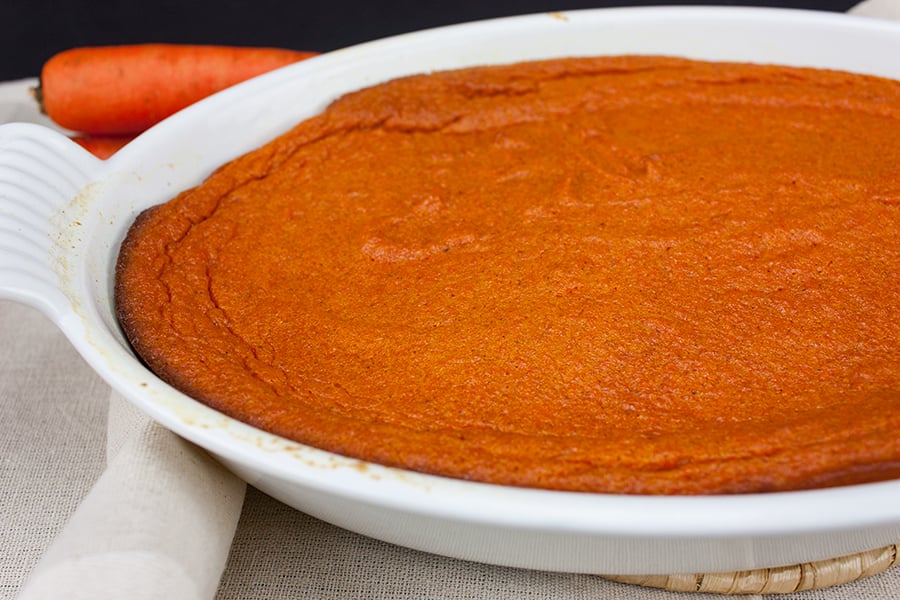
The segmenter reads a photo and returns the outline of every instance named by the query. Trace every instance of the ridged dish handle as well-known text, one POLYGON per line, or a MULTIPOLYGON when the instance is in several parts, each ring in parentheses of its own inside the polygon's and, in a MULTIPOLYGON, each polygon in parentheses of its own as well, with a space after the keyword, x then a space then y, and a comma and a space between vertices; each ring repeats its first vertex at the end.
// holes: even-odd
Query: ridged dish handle
POLYGON ((60 222, 64 220, 65 208, 74 202, 92 178, 89 174, 96 171, 100 161, 63 135, 43 126, 26 123, 13 123, 0 126, 0 298, 10 299, 34 306, 58 322, 67 313, 73 312, 72 302, 66 295, 60 280, 59 269, 61 257, 60 222))

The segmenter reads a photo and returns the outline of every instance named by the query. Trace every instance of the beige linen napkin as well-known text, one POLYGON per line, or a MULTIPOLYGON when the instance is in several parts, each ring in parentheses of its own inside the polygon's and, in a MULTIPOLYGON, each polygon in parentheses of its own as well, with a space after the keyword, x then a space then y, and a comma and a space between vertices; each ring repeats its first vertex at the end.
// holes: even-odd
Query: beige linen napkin
POLYGON ((107 598, 190 600, 210 599, 215 595, 239 517, 246 486, 203 451, 150 421, 114 391, 110 398, 106 469, 36 568, 19 596, 24 600, 69 598, 100 600, 107 598))

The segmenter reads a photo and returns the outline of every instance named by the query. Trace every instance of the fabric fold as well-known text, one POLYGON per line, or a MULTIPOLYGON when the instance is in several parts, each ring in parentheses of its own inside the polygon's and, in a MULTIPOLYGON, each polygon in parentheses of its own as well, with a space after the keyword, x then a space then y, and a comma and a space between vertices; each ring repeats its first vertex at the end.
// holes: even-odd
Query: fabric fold
POLYGON ((151 421, 115 392, 111 393, 108 432, 108 466, 35 569, 19 596, 24 600, 65 597, 75 599, 129 598, 134 599, 203 600, 214 597, 228 557, 247 486, 204 451, 151 421))

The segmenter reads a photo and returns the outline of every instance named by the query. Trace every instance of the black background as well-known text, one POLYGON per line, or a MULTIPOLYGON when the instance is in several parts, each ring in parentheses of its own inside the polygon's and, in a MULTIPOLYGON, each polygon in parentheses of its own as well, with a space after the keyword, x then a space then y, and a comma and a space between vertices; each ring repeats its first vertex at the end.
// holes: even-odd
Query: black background
POLYGON ((149 2, 131 2, 120 0, 0 0, 0 81, 37 76, 44 61, 56 52, 75 46, 157 42, 273 46, 306 50, 325 51, 398 33, 473 20, 538 12, 635 5, 687 4, 750 5, 837 11, 845 11, 859 0, 801 1, 764 1, 667 2, 663 0, 628 2, 525 0, 461 0, 437 2, 426 0, 375 0, 371 1, 321 0, 306 2, 282 0, 157 0, 149 2))

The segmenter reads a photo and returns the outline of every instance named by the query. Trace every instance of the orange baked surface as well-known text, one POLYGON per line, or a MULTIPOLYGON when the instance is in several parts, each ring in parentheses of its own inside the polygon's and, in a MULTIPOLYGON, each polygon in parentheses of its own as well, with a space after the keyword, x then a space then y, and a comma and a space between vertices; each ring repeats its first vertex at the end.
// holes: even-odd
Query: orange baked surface
POLYGON ((485 67, 404 78, 348 95, 278 139, 220 168, 202 184, 139 216, 124 242, 117 267, 116 304, 122 326, 137 352, 160 377, 202 402, 254 426, 330 451, 404 469, 508 485, 615 493, 668 494, 737 493, 812 488, 900 477, 900 82, 838 72, 657 57, 597 57, 485 67))

